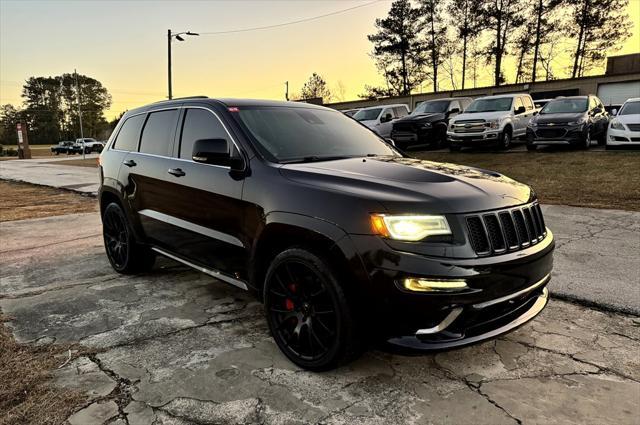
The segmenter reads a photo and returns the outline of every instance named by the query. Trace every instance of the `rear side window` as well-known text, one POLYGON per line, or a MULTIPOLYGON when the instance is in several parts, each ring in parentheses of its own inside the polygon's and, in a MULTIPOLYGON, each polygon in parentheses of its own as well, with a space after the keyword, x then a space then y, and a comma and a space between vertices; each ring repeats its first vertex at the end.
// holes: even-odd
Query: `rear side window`
POLYGON ((407 109, 403 107, 396 107, 394 108, 396 117, 403 117, 408 115, 407 109))
POLYGON ((145 116, 144 114, 138 115, 128 118, 123 124, 119 132, 113 145, 113 148, 126 151, 135 151, 137 150, 140 134, 140 130, 144 121, 145 116))
POLYGON ((524 107, 523 102, 522 104, 522 99, 520 97, 516 97, 518 98, 515 98, 514 111, 517 111, 519 107, 524 107))
POLYGON ((530 110, 534 109, 534 106, 532 101, 530 97, 526 96, 525 96, 521 99, 523 99, 526 110, 530 110))
POLYGON ((461 109, 460 105, 458 101, 452 101, 449 106, 449 108, 448 110, 450 111, 457 108, 458 110, 462 110, 461 109))
POLYGON ((170 156, 173 142, 175 129, 179 110, 175 109, 150 113, 142 133, 140 148, 140 152, 150 154, 165 156, 170 156))
POLYGON ((191 159, 194 142, 201 139, 226 139, 229 143, 229 137, 224 128, 216 116, 212 113, 206 110, 193 108, 185 110, 185 117, 183 123, 179 157, 183 159, 191 159))

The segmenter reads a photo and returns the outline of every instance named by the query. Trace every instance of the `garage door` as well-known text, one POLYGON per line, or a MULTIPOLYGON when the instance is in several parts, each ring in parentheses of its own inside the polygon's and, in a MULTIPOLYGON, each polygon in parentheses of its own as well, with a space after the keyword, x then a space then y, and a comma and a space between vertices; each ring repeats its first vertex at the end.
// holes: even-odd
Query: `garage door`
POLYGON ((620 105, 629 98, 640 97, 640 79, 639 81, 635 81, 616 83, 610 83, 600 84, 598 87, 598 96, 605 106, 612 105, 620 105))

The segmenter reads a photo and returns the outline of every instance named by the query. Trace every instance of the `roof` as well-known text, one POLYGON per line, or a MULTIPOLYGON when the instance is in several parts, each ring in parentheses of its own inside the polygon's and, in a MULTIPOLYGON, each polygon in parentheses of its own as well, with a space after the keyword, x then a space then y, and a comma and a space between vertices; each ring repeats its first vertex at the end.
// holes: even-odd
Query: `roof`
POLYGON ((401 106, 408 107, 408 105, 404 103, 398 103, 396 104, 382 104, 374 106, 359 108, 359 110, 363 110, 374 109, 389 107, 397 107, 401 106))
POLYGON ((500 98, 511 97, 522 96, 524 95, 529 96, 529 93, 506 93, 502 94, 498 94, 487 96, 478 97, 477 99, 489 99, 500 98))

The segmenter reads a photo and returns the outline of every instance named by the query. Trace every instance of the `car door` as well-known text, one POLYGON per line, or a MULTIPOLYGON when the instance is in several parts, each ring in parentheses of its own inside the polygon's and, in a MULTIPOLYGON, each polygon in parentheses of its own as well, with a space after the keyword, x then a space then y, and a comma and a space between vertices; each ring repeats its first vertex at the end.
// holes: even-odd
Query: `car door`
POLYGON ((174 226, 175 237, 171 242, 170 250, 180 256, 214 270, 219 271, 231 276, 246 276, 248 252, 243 241, 242 226, 243 215, 242 192, 244 181, 233 174, 230 167, 226 165, 215 165, 196 162, 192 160, 194 143, 198 140, 207 139, 226 139, 231 155, 239 155, 239 148, 217 112, 203 106, 185 105, 181 116, 171 168, 178 172, 169 176, 166 195, 171 201, 172 206, 169 217, 162 218, 174 226))
POLYGON ((525 132, 528 125, 530 121, 537 112, 535 106, 531 97, 529 96, 523 96, 522 98, 526 111, 524 118, 524 120, 523 127, 525 132))
POLYGON ((378 126, 379 129, 377 133, 386 138, 390 137, 390 134, 392 129, 393 121, 396 117, 393 107, 387 107, 383 109, 383 110, 380 116, 380 122, 378 126), (384 119, 387 115, 391 115, 391 120, 384 122, 383 123, 384 119))
MULTIPOLYGON (((173 215, 176 205, 171 196, 171 186, 170 182, 172 177, 169 173, 173 166, 171 155, 180 111, 179 107, 152 110, 147 114, 137 116, 137 120, 142 120, 142 130, 135 142, 136 146, 129 146, 130 151, 126 156, 120 169, 119 180, 125 184, 125 199, 134 216, 133 222, 139 226, 148 242, 159 247, 170 248, 177 236, 174 225, 161 218, 173 215)), ((120 134, 116 140, 117 149, 120 134)))
POLYGON ((514 98, 513 109, 514 113, 513 122, 514 123, 513 136, 517 137, 523 134, 526 127, 525 118, 526 113, 526 109, 523 103, 522 98, 518 96, 514 98))

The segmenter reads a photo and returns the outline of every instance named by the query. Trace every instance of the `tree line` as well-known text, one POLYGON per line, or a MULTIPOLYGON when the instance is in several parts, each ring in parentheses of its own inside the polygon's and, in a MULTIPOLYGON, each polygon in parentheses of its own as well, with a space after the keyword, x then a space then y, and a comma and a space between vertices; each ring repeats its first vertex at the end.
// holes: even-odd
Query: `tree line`
POLYGON ((627 12, 628 0, 394 0, 386 17, 375 20, 376 32, 367 36, 373 47, 371 56, 384 79, 384 86, 365 86, 365 92, 359 97, 368 98, 409 94, 427 81, 436 93, 445 77, 452 89, 464 88, 472 80, 475 84, 478 69, 491 66, 493 84, 497 86, 508 82, 505 73, 505 60, 510 57, 515 63, 515 83, 557 78, 560 71, 553 69, 552 63, 557 57, 572 58, 570 69, 562 70, 565 75, 574 78, 583 76, 597 66, 601 66, 607 52, 619 49, 630 33, 631 23, 627 12))
POLYGON ((22 91, 23 104, 22 109, 10 104, 0 105, 0 144, 15 144, 17 140, 16 123, 22 122, 27 124, 29 131, 29 143, 34 144, 42 144, 55 143, 61 140, 73 140, 80 137, 80 118, 78 110, 78 104, 82 112, 83 137, 104 138, 112 123, 107 122, 103 112, 111 106, 111 96, 106 88, 96 79, 83 75, 68 74, 53 77, 29 77, 24 84, 22 91))

